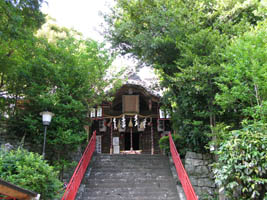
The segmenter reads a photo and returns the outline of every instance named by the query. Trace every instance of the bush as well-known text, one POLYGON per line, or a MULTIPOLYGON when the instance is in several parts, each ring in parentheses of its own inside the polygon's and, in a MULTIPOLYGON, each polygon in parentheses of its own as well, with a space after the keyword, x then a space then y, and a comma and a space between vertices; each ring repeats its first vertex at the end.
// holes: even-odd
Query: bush
POLYGON ((224 139, 219 146, 217 151, 214 152, 218 155, 218 162, 213 164, 216 183, 226 191, 226 195, 231 199, 256 199, 258 200, 267 199, 267 160, 267 129, 266 125, 257 123, 258 124, 246 125, 242 130, 235 130, 225 133, 224 139))
MULTIPOLYGON (((185 143, 186 145, 186 143, 184 139, 181 135, 177 134, 173 134, 172 137, 175 145, 179 153, 182 158, 185 157, 186 151, 185 143)), ((161 150, 167 154, 170 152, 169 141, 169 136, 163 136, 159 141, 159 145, 161 150)))
POLYGON ((36 153, 29 152, 23 149, 19 148, 20 149, 10 151, 0 150, 0 178, 21 187, 35 192, 41 194, 41 198, 46 200, 56 198, 59 194, 59 192, 62 187, 62 183, 58 179, 58 173, 54 171, 53 167, 48 165, 46 161, 40 155, 36 153))

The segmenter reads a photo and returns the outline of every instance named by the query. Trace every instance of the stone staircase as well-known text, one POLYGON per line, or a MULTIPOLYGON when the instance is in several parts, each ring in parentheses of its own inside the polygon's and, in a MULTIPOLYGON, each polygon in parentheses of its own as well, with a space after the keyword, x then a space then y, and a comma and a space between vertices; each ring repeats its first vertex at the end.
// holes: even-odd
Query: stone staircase
POLYGON ((160 155, 116 155, 98 154, 94 155, 90 165, 87 170, 86 174, 80 187, 76 200, 164 200, 179 200, 178 194, 176 189, 175 182, 171 173, 168 157, 160 155))

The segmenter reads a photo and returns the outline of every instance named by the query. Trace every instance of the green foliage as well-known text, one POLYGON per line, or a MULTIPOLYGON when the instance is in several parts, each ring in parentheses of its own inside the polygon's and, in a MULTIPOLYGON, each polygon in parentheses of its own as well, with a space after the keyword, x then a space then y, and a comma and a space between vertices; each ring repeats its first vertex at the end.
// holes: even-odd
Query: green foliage
POLYGON ((0 2, 0 12, 1 10, 0 24, 1 38, 8 40, 25 38, 31 32, 39 28, 45 22, 44 18, 44 14, 40 10, 41 6, 44 0, 6 0, 0 2))
POLYGON ((216 178, 216 182, 219 186, 224 188, 228 197, 231 199, 262 199, 267 198, 267 192, 266 188, 267 180, 267 154, 266 150, 267 144, 267 129, 266 124, 256 123, 258 124, 244 125, 243 129, 230 131, 222 130, 221 135, 222 140, 216 152, 218 156, 218 161, 214 165, 214 173, 216 178))
MULTIPOLYGON (((26 63, 27 60, 24 54, 29 54, 25 51, 25 47, 29 45, 32 41, 33 35, 36 30, 41 27, 45 20, 44 14, 40 12, 41 4, 45 1, 41 0, 7 0, 3 1, 0 1, 0 66, 0 98, 2 98, 5 93, 6 95, 6 87, 9 83, 10 79, 9 75, 16 71, 17 64, 22 63, 26 63)), ((4 104, 0 104, 1 108, 4 104)))
POLYGON ((28 189, 37 193, 41 194, 41 198, 45 200, 57 198, 62 187, 62 183, 58 179, 58 174, 53 167, 49 166, 45 160, 40 155, 18 148, 20 149, 10 151, 0 150, 0 178, 4 180, 19 186, 25 189, 28 189))
POLYGON ((225 137, 227 134, 231 129, 231 127, 226 125, 223 123, 219 123, 214 127, 212 127, 212 133, 208 133, 207 136, 211 139, 206 147, 208 149, 212 152, 216 150, 220 145, 220 144, 227 139, 225 137))
POLYGON ((27 44, 24 49, 27 62, 18 62, 12 74, 9 74, 10 81, 6 86, 6 90, 10 96, 6 102, 7 108, 6 110, 10 116, 7 122, 8 131, 21 137, 25 136, 25 140, 37 144, 41 144, 43 140, 43 127, 41 119, 40 112, 48 110, 55 114, 48 129, 47 140, 47 158, 52 160, 67 159, 69 155, 64 152, 75 150, 87 137, 84 126, 90 123, 87 117, 89 108, 97 104, 103 100, 105 95, 104 89, 111 83, 116 84, 113 76, 111 80, 106 80, 107 69, 109 68, 113 59, 103 47, 103 45, 89 39, 83 39, 81 35, 75 31, 49 24, 47 28, 38 32, 38 37, 33 38, 31 44, 27 44), (15 106, 12 108, 8 107, 11 103, 15 106))
MULTIPOLYGON (((177 134, 173 134, 172 136, 173 140, 178 152, 179 152, 180 156, 183 157, 185 156, 186 152, 187 149, 185 145, 186 145, 186 143, 184 139, 181 135, 177 134)), ((167 154, 170 152, 169 140, 169 136, 164 136, 160 138, 159 143, 160 149, 167 154)))
POLYGON ((173 110, 172 119, 173 128, 183 136, 193 151, 205 151, 204 147, 208 141, 207 133, 209 133, 218 120, 228 123, 232 123, 237 118, 232 119, 230 113, 224 113, 221 116, 221 108, 215 102, 215 96, 219 89, 215 79, 221 74, 221 64, 224 60, 223 54, 226 47, 229 43, 231 39, 247 31, 259 21, 263 20, 265 16, 262 2, 254 0, 249 2, 241 0, 217 1, 219 0, 206 1, 202 0, 194 1, 170 0, 149 1, 125 0, 119 0, 116 6, 111 14, 106 16, 106 21, 108 25, 106 37, 111 41, 113 48, 123 54, 131 54, 147 64, 152 66, 157 69, 161 79, 161 86, 167 89, 164 95, 163 102, 170 110, 173 110))
POLYGON ((241 113, 242 117, 249 119, 267 121, 267 83, 266 79, 267 75, 267 56, 266 58, 267 50, 266 46, 267 30, 267 23, 266 19, 264 23, 260 23, 256 28, 246 33, 242 36, 232 42, 225 50, 225 59, 226 61, 223 65, 223 70, 217 80, 220 91, 216 96, 216 101, 224 110, 224 112, 232 111, 241 113))

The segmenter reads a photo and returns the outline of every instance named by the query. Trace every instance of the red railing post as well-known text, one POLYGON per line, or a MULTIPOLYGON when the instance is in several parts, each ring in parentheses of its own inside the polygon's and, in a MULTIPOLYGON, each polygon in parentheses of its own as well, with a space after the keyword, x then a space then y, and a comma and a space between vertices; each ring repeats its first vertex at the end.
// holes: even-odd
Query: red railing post
POLYGON ((81 182, 83 178, 87 168, 90 162, 92 156, 95 150, 96 140, 96 131, 94 131, 93 135, 90 140, 74 172, 72 177, 69 182, 64 194, 61 200, 74 200, 75 198, 81 182))
POLYGON ((182 185, 184 192, 186 196, 187 200, 198 200, 198 198, 194 190, 186 172, 183 165, 178 152, 172 138, 171 133, 169 133, 169 139, 170 149, 173 161, 175 165, 177 174, 182 185))

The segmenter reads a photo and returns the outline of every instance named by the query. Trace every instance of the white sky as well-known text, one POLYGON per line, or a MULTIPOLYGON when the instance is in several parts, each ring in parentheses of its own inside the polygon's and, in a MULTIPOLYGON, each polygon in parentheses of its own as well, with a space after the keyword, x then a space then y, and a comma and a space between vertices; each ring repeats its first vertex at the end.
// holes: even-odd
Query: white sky
POLYGON ((115 5, 114 0, 45 0, 49 3, 47 6, 44 2, 43 6, 42 11, 52 17, 56 19, 57 23, 62 26, 69 28, 73 28, 83 33, 84 36, 91 38, 98 41, 103 42, 103 37, 98 32, 102 30, 101 25, 104 21, 102 16, 98 16, 100 12, 104 12, 104 13, 109 11, 109 6, 115 5))
MULTIPOLYGON (((46 0, 48 4, 43 4, 42 12, 43 12, 56 20, 57 24, 69 28, 73 28, 82 33, 86 37, 93 39, 100 42, 104 42, 104 38, 99 32, 103 30, 101 25, 104 21, 103 16, 99 16, 100 12, 106 13, 110 11, 109 7, 115 5, 114 0, 46 0)), ((112 65, 119 67, 124 66, 131 67, 131 68, 135 65, 133 60, 118 57, 112 65)), ((149 79, 155 77, 155 75, 151 68, 145 68, 142 68, 138 74, 142 79, 149 79)))

